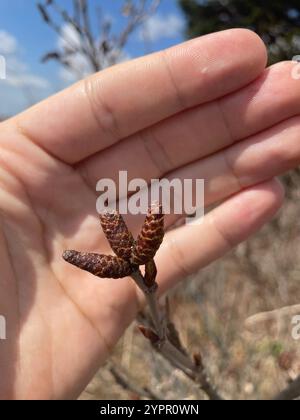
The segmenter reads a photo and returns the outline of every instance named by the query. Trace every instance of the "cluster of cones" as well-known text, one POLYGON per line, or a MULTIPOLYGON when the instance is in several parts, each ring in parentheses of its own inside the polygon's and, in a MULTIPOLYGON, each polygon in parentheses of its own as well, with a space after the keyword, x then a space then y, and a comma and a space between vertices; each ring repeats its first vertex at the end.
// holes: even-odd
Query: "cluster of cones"
POLYGON ((80 252, 73 250, 68 250, 63 253, 63 258, 69 263, 81 269, 89 272, 101 278, 111 278, 115 279, 129 276, 138 271, 140 266, 145 266, 145 273, 143 277, 145 286, 150 288, 154 285, 157 272, 154 257, 162 242, 164 235, 164 218, 161 205, 155 204, 150 207, 140 232, 135 241, 123 218, 118 212, 107 212, 100 215, 100 222, 104 233, 115 255, 108 255, 93 253, 80 252))

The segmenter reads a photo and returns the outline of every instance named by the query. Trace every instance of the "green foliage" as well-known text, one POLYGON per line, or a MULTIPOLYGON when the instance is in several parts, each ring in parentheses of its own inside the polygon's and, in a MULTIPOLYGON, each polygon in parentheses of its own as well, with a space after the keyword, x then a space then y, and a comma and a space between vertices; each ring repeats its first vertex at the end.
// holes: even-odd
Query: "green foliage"
POLYGON ((270 353, 271 353, 273 357, 277 358, 283 353, 284 349, 284 347, 282 343, 278 342, 272 342, 270 346, 270 353))
POLYGON ((186 35, 189 38, 221 30, 238 27, 248 28, 254 30, 264 41, 268 47, 270 60, 269 58, 270 63, 288 59, 300 53, 300 0, 191 0, 179 0, 180 5, 187 18, 187 28, 186 35))

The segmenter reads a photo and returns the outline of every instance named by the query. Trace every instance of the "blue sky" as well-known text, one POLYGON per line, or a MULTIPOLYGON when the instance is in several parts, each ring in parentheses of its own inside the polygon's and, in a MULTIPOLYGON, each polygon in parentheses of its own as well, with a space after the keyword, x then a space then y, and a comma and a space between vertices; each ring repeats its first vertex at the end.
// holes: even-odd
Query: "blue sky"
MULTIPOLYGON (((7 62, 7 80, 0 80, 0 116, 8 116, 19 112, 31 104, 42 99, 63 88, 69 83, 61 67, 56 62, 41 63, 41 57, 47 52, 56 48, 59 43, 59 38, 42 20, 37 10, 35 0, 0 0, 0 55, 4 56, 7 62)), ((176 44, 183 40, 184 22, 181 12, 178 8, 176 0, 163 0, 156 15, 148 22, 147 29, 151 39, 150 48, 154 51, 176 44)), ((100 4, 104 15, 111 16, 114 31, 118 33, 124 24, 124 20, 119 13, 122 0, 90 0, 91 5, 100 4)), ((146 49, 140 33, 136 32, 131 36, 125 52, 128 57, 137 57, 145 54, 146 49)), ((63 7, 69 7, 72 0, 57 0, 63 7)))

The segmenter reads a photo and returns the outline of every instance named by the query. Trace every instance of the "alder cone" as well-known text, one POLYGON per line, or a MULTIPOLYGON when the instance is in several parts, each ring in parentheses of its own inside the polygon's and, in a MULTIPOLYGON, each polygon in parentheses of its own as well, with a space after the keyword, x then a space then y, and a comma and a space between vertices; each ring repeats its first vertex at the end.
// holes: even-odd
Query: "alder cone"
POLYGON ((132 252, 132 256, 131 260, 133 264, 140 265, 144 265, 148 262, 153 259, 162 242, 164 235, 164 216, 162 212, 162 207, 159 205, 153 205, 149 210, 140 233, 133 248, 132 252))
POLYGON ((132 249, 134 242, 133 236, 129 231, 125 223, 123 217, 119 213, 115 212, 107 212, 100 215, 100 222, 104 233, 109 242, 111 247, 114 252, 118 257, 129 261, 131 257, 132 249))
POLYGON ((72 250, 64 251, 63 257, 66 261, 75 266, 81 269, 101 278, 111 278, 115 279, 122 278, 128 276, 132 273, 134 268, 129 262, 115 256, 106 255, 102 255, 94 253, 84 253, 72 250))

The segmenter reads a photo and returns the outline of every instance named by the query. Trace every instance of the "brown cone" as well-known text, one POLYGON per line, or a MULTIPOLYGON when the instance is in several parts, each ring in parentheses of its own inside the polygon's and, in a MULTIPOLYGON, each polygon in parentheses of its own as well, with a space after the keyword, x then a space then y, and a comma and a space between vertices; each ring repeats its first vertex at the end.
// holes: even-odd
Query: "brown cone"
POLYGON ((100 215, 100 222, 104 233, 109 242, 112 249, 117 256, 125 260, 130 260, 134 240, 132 235, 129 231, 125 223, 123 217, 119 213, 115 212, 107 212, 100 215))
POLYGON ((162 207, 156 204, 151 206, 145 220, 141 231, 137 239, 134 247, 132 251, 132 256, 131 260, 133 264, 139 265, 143 265, 153 259, 162 242, 164 235, 164 216, 162 212, 162 207))
POLYGON ((130 263, 115 256, 105 255, 101 255, 94 253, 82 253, 77 251, 69 250, 64 252, 63 257, 66 261, 75 266, 91 273, 101 278, 112 278, 116 279, 125 277, 130 275, 134 271, 130 263))

